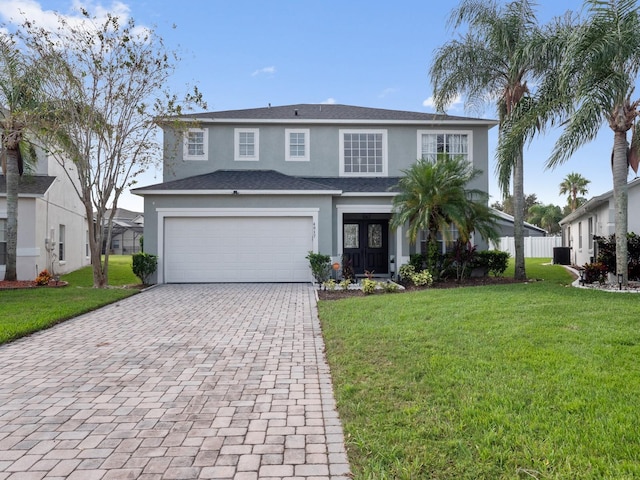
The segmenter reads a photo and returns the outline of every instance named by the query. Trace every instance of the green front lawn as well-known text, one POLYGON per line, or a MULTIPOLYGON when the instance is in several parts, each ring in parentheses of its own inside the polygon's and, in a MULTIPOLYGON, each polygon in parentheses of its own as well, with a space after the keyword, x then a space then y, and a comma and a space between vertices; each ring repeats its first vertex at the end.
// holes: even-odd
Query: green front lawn
MULTIPOLYGON (((91 267, 85 267, 62 277, 61 280, 69 282, 69 286, 58 288, 49 288, 41 287, 18 290, 0 290, 0 344, 49 327, 59 322, 87 312, 137 293, 137 290, 120 288, 92 289, 93 279, 91 267)), ((139 279, 131 273, 131 256, 111 256, 109 264, 109 285, 115 287, 139 283, 139 279)))
POLYGON ((340 415, 344 424, 349 457, 356 479, 547 479, 640 478, 640 362, 640 296, 569 288, 571 278, 561 266, 542 265, 541 259, 527 262, 527 275, 544 281, 519 284, 381 295, 320 302, 319 309, 340 415))

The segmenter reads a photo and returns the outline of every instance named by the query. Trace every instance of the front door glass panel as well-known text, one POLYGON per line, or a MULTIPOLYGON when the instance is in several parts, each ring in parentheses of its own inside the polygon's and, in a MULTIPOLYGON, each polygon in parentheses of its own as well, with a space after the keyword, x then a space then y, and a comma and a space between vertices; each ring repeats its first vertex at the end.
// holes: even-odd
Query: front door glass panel
POLYGON ((374 248, 378 249, 383 247, 383 243, 382 224, 368 224, 368 248, 374 248))
POLYGON ((355 249, 359 248, 359 224, 344 224, 344 249, 355 249))

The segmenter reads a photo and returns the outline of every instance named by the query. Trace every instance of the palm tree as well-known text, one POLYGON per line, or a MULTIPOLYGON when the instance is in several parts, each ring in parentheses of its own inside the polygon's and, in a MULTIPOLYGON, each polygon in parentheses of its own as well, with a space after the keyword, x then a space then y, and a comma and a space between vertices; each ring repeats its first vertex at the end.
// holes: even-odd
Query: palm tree
POLYGON ((591 182, 580 174, 575 172, 567 174, 567 175, 559 186, 561 195, 568 194, 568 200, 571 208, 571 212, 574 212, 578 206, 578 195, 584 195, 588 193, 587 185, 591 182))
POLYGON ((540 204, 536 204, 529 208, 528 214, 529 222, 538 226, 541 228, 545 229, 548 234, 558 233, 560 230, 559 222, 563 216, 561 208, 559 206, 551 204, 546 205, 540 204))
POLYGON ((627 283, 627 261, 628 194, 627 189, 628 170, 630 163, 635 167, 640 143, 640 126, 635 123, 639 113, 640 99, 632 99, 640 67, 640 13, 635 0, 585 0, 587 19, 573 28, 560 69, 544 83, 551 84, 540 97, 535 113, 541 119, 559 118, 564 122, 564 128, 547 163, 550 168, 566 162, 577 149, 594 139, 603 124, 607 124, 613 132, 613 151, 611 159, 615 213, 616 267, 618 274, 623 274, 623 283, 627 283), (552 99, 558 95, 565 95, 570 92, 572 101, 569 105, 559 104, 552 99), (632 130, 631 147, 627 134, 632 130))
MULTIPOLYGON (((495 0, 462 0, 461 4, 452 12, 450 22, 456 28, 468 24, 468 33, 459 40, 453 40, 437 50, 430 72, 431 80, 434 87, 434 101, 437 109, 441 111, 459 95, 465 95, 467 107, 477 108, 490 101, 495 101, 498 110, 500 134, 505 126, 505 121, 520 102, 529 95, 528 82, 534 79, 548 64, 544 50, 528 48, 534 38, 540 35, 532 5, 528 0, 516 0, 501 8, 495 0)), ((521 138, 517 152, 510 156, 498 156, 497 172, 500 186, 504 194, 508 193, 510 181, 513 183, 515 255, 515 279, 526 279, 524 259, 524 191, 523 142, 521 138)))
POLYGON ((403 171, 404 175, 397 185, 399 192, 393 199, 393 215, 390 223, 392 228, 397 229, 408 223, 407 235, 411 243, 415 244, 420 231, 427 232, 427 267, 433 272, 437 250, 437 239, 439 233, 445 241, 452 241, 450 225, 457 227, 460 239, 464 242, 469 241, 473 232, 478 232, 483 238, 496 240, 498 236, 495 222, 496 218, 487 204, 488 194, 477 189, 467 189, 467 184, 481 173, 475 170, 467 160, 442 154, 434 161, 420 159, 408 169, 403 171))
POLYGON ((15 46, 11 39, 3 35, 0 40, 0 115, 2 168, 6 183, 7 205, 7 226, 6 233, 7 247, 5 280, 13 281, 17 279, 17 244, 19 179, 24 169, 24 158, 28 155, 34 160, 33 147, 26 138, 29 131, 35 126, 41 90, 36 69, 15 46))

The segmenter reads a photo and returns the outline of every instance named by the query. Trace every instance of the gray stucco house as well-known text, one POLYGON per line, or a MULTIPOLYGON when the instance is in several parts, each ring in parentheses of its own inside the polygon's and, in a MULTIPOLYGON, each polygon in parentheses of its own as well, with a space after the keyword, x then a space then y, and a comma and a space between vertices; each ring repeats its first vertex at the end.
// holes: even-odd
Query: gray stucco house
MULTIPOLYGON (((559 222, 562 230, 563 245, 571 248, 571 262, 575 265, 581 266, 585 264, 594 262, 597 256, 597 246, 594 241, 593 235, 607 237, 615 233, 615 213, 613 189, 592 198, 565 217, 559 222)), ((636 178, 627 183, 628 193, 628 232, 640 233, 640 216, 632 214, 640 204, 640 178, 636 178)))
MULTIPOLYGON (((301 104, 185 115, 177 121, 192 122, 186 132, 177 132, 170 121, 163 124, 164 138, 163 183, 135 189, 133 193, 144 196, 144 227, 145 251, 158 255, 157 283, 208 282, 299 282, 312 280, 306 254, 311 251, 329 254, 337 262, 345 255, 351 260, 356 274, 369 270, 381 275, 393 275, 417 248, 408 242, 403 228, 393 232, 389 227, 394 186, 404 171, 419 157, 432 158, 440 152, 466 156, 482 173, 470 187, 488 191, 488 130, 497 124, 492 120, 331 104, 301 104)), ((475 244, 484 245, 483 240, 476 237, 475 244)))
MULTIPOLYGON (((64 274, 90 264, 90 256, 88 242, 88 225, 84 206, 74 191, 77 178, 71 177, 51 155, 47 155, 43 149, 37 149, 38 160, 32 173, 24 175, 20 178, 18 200, 18 218, 16 270, 18 280, 34 280, 40 271, 47 268, 52 275, 64 274)), ((0 173, 0 280, 4 280, 6 269, 6 251, 7 247, 6 230, 7 219, 6 178, 0 173)))

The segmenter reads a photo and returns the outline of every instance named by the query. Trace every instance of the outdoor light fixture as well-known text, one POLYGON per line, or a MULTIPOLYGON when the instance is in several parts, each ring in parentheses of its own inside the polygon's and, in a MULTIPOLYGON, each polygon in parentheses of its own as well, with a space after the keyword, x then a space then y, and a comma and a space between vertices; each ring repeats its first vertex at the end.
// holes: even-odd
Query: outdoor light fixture
POLYGON ((620 291, 622 288, 623 279, 623 275, 622 273, 618 273, 617 275, 618 279, 619 289, 620 291))

